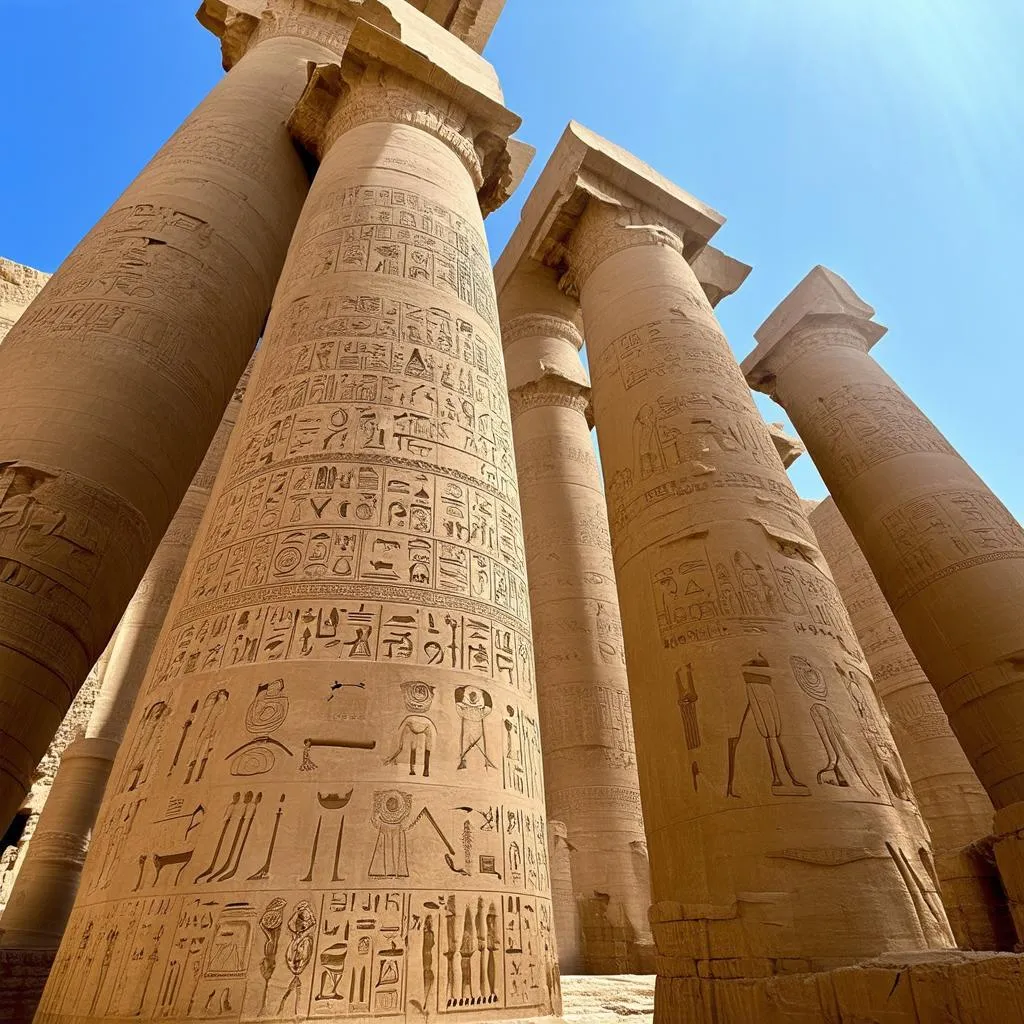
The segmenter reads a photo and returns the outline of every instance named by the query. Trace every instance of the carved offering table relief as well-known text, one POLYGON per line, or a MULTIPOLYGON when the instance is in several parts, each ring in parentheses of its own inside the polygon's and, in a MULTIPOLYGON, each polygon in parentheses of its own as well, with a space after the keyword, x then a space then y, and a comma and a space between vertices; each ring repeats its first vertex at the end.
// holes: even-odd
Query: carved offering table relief
POLYGON ((580 934, 558 936, 560 952, 579 948, 579 961, 561 964, 565 973, 620 974, 652 969, 653 942, 647 917, 650 886, 625 659, 604 497, 589 425, 589 382, 578 353, 584 341, 575 324, 579 317, 578 304, 558 291, 555 272, 530 259, 511 267, 503 257, 496 268, 523 514, 537 661, 537 683, 548 810, 564 824, 571 866, 573 908, 558 908, 558 919, 576 924, 580 934))
POLYGON ((520 515, 494 287, 481 214, 506 198, 508 136, 519 122, 494 97, 471 90, 393 39, 360 22, 341 65, 317 66, 289 124, 298 142, 321 162, 291 246, 239 426, 106 793, 104 816, 39 1021, 382 1019, 483 1021, 549 1016, 559 1005, 529 610, 520 515))
POLYGON ((1024 927, 1024 703, 1024 530, 1005 507, 868 352, 886 331, 872 319, 874 311, 841 278, 820 266, 811 271, 757 332, 758 346, 743 363, 751 385, 770 394, 789 414, 880 586, 906 640, 936 692, 962 748, 995 807, 996 855, 1020 935, 1024 927))
POLYGON ((951 729, 935 691, 915 659, 859 548, 831 498, 826 498, 809 512, 809 519, 844 600, 873 675, 877 691, 890 718, 893 733, 931 836, 943 900, 959 947, 966 949, 1012 949, 1017 939, 988 843, 992 829, 993 807, 951 729))
POLYGON ((926 832, 849 619, 774 445, 691 265, 722 220, 719 216, 616 146, 572 124, 523 208, 522 251, 562 272, 561 288, 580 297, 589 354, 596 425, 607 487, 612 545, 621 607, 654 900, 650 915, 658 948, 658 1020, 714 1020, 712 1007, 725 999, 741 1019, 758 1020, 757 986, 735 981, 828 969, 892 950, 948 948, 952 939, 938 892, 926 832))

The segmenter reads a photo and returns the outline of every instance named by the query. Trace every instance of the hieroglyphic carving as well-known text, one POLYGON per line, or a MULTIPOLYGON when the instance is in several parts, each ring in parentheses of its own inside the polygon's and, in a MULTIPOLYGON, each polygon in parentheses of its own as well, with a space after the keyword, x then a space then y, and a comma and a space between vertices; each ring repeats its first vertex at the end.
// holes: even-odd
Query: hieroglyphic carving
POLYGON ((895 589, 886 579, 882 581, 890 603, 896 607, 938 580, 971 566, 1008 558, 1024 558, 1024 530, 1012 515, 995 496, 985 491, 952 490, 930 493, 907 502, 883 515, 881 521, 903 572, 899 587, 895 589))
MULTIPOLYGON (((118 1005, 111 981, 136 959, 154 957, 152 983, 130 983, 143 1014, 233 1019, 427 1015, 488 1008, 541 1016, 551 997, 557 961, 551 932, 545 819, 522 533, 490 266, 472 192, 456 214, 439 189, 353 188, 365 175, 361 157, 342 144, 341 173, 322 164, 279 291, 234 445, 151 667, 144 703, 166 726, 109 805, 74 925, 94 951, 110 905, 122 910, 108 974, 96 978, 97 1008, 118 1005), (151 896, 167 898, 162 927, 147 923, 151 896), (129 950, 127 932, 143 934, 129 950)), ((401 165, 426 138, 409 128, 401 165)), ((356 130, 393 141, 385 124, 356 130)), ((423 173, 402 180, 434 181, 429 163, 423 173)))

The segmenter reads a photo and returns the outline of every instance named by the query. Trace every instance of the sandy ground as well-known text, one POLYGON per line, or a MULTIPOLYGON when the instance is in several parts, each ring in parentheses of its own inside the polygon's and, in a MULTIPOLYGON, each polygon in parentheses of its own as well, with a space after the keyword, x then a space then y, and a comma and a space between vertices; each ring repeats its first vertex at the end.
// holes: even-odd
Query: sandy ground
POLYGON ((621 1021, 628 1021, 634 1024, 653 1024, 655 976, 626 975, 622 976, 563 976, 561 980, 563 999, 563 1020, 571 1024, 614 1024, 621 1021))

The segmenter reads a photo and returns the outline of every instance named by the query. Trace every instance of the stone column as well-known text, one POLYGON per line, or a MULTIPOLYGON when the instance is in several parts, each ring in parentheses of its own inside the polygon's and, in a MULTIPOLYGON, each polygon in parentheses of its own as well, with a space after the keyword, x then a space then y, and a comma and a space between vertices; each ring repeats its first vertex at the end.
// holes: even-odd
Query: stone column
POLYGON ((743 364, 748 381, 785 407, 874 574, 910 648, 937 693, 958 741, 995 807, 996 854, 1020 936, 1024 931, 1024 807, 1024 542, 1024 529, 868 352, 886 330, 871 319, 873 312, 840 277, 819 266, 794 290, 757 332, 758 346, 743 364))
POLYGON ((279 0, 262 21, 212 0, 200 15, 223 35, 229 72, 68 257, 0 347, 0 822, 13 815, 73 696, 110 637, 203 457, 264 323, 286 248, 308 187, 308 174, 283 125, 305 84, 307 61, 329 59, 333 50, 301 38, 301 27, 276 18, 290 3, 279 0))
MULTIPOLYGON (((503 199, 509 179, 505 139, 518 123, 499 100, 455 80, 425 56, 360 22, 340 65, 317 67, 290 125, 321 162, 291 246, 231 454, 218 480, 212 510, 182 581, 104 800, 107 824, 90 854, 82 889, 38 1017, 38 1021, 177 1020, 206 1015, 227 1020, 396 1017, 533 1018, 556 1011, 558 984, 549 895, 547 839, 522 536, 494 287, 481 213, 503 199)), ((466 50, 469 68, 487 66, 466 50)))
POLYGON ((73 906, 88 845, 96 822, 108 777, 172 597, 200 523, 241 406, 246 377, 238 384, 205 458, 101 660, 97 694, 84 736, 67 747, 0 922, 0 947, 56 949, 73 906))
MULTIPOLYGON (((821 971, 889 951, 949 947, 952 938, 936 889, 927 836, 844 607, 768 432, 690 264, 722 219, 624 151, 572 124, 528 201, 514 243, 564 272, 562 288, 579 292, 590 359, 595 417, 609 502, 609 516, 629 675, 654 902, 650 914, 658 949, 658 1019, 725 1020, 714 1008, 731 1005, 735 1020, 762 1020, 759 979, 794 972, 821 971)), ((816 987, 810 983, 803 993, 821 1016, 816 987)))
POLYGON ((873 674, 878 694, 891 721, 892 731, 932 838, 936 868, 941 884, 943 900, 958 944, 963 949, 1012 950, 1016 937, 989 844, 993 813, 992 805, 951 729, 934 690, 911 651, 854 538, 832 499, 828 497, 809 512, 809 520, 840 591, 873 674))
POLYGON ((629 694, 604 495, 589 425, 590 385, 578 353, 584 342, 575 324, 579 306, 558 291, 555 272, 530 260, 506 275, 499 260, 497 278, 523 518, 537 666, 537 684, 548 812, 565 824, 572 849, 572 882, 582 935, 564 938, 566 947, 579 946, 586 974, 638 973, 653 944, 647 919, 650 888, 629 694))
POLYGON ((571 858, 572 848, 568 838, 568 829, 563 822, 548 820, 548 833, 549 868, 553 917, 560 972, 563 976, 585 974, 585 965, 580 945, 578 911, 573 883, 571 858))

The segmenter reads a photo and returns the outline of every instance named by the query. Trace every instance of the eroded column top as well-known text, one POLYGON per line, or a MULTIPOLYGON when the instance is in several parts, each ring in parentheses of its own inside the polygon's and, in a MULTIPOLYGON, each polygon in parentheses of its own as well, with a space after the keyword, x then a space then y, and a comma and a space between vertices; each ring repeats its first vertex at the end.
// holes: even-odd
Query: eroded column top
POLYGON ((755 333, 757 345, 740 366, 752 389, 772 394, 774 380, 778 373, 812 346, 857 347, 867 352, 888 330, 873 320, 875 310, 860 298, 843 278, 820 264, 812 269, 798 285, 786 296, 755 333))

